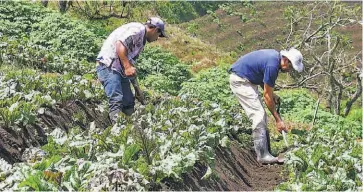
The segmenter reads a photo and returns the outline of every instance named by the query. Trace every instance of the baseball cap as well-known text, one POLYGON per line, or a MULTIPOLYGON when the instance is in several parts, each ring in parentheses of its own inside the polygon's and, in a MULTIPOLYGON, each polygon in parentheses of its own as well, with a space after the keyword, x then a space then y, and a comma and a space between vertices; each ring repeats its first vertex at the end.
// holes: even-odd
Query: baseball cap
POLYGON ((304 67, 303 62, 302 64, 303 57, 301 53, 301 52, 294 48, 290 48, 287 52, 287 50, 283 50, 280 52, 282 56, 284 56, 289 59, 290 63, 291 62, 294 69, 299 72, 303 72, 302 71, 304 67))
POLYGON ((160 29, 161 30, 161 34, 160 37, 166 37, 165 32, 165 25, 164 23, 160 18, 156 17, 149 17, 147 21, 147 23, 154 25, 155 27, 160 29))

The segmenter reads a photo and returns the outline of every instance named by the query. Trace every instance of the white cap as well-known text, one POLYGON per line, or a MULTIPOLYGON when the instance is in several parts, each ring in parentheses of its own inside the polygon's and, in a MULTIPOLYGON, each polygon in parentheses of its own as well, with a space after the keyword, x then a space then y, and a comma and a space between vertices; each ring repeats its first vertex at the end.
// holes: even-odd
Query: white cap
POLYGON ((292 64, 293 68, 297 71, 301 73, 304 67, 303 62, 302 64, 303 57, 301 53, 301 52, 294 48, 292 48, 287 51, 285 50, 280 51, 281 55, 287 57, 292 64))

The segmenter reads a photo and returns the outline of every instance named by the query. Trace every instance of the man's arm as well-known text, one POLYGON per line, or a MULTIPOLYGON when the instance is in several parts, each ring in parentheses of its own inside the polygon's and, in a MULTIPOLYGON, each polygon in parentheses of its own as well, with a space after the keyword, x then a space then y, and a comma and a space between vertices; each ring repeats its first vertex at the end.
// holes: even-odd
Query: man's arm
MULTIPOLYGON (((273 96, 273 100, 275 104, 276 107, 276 104, 280 103, 281 100, 280 97, 273 92, 272 94, 273 96)), ((260 86, 262 89, 263 91, 264 89, 264 85, 266 84, 260 84, 260 86)))
POLYGON ((278 131, 280 132, 284 130, 285 131, 287 131, 287 129, 283 121, 280 117, 276 110, 276 105, 274 99, 273 87, 269 86, 268 84, 264 84, 264 100, 268 108, 273 115, 276 121, 276 126, 278 131))
POLYGON ((121 61, 121 63, 123 66, 125 70, 125 75, 127 76, 131 76, 135 75, 136 71, 136 69, 130 62, 127 56, 128 51, 126 47, 119 41, 117 41, 116 44, 116 52, 121 61))
POLYGON ((277 122, 281 121, 281 119, 276 110, 276 105, 274 99, 273 87, 271 87, 267 84, 264 84, 263 88, 264 92, 264 99, 265 103, 277 122))

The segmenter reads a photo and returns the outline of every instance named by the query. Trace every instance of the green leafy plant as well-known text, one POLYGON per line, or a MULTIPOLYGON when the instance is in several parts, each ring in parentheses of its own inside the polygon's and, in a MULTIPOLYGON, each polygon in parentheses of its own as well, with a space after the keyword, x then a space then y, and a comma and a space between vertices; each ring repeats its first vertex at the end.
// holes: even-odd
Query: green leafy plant
POLYGON ((137 63, 138 73, 139 77, 147 88, 155 90, 161 92, 167 92, 176 96, 181 87, 181 84, 186 81, 191 77, 191 74, 188 66, 179 61, 179 59, 170 53, 162 50, 161 48, 151 48, 153 49, 147 47, 140 57, 137 63))
POLYGON ((233 94, 230 89, 228 79, 229 75, 227 66, 223 67, 217 67, 205 70, 200 72, 194 77, 187 81, 182 83, 182 87, 179 94, 182 95, 193 98, 197 98, 204 101, 208 101, 215 102, 227 107, 238 106, 237 100, 234 98, 233 94))
POLYGON ((99 48, 102 39, 98 37, 85 25, 80 22, 72 20, 65 16, 49 10, 41 9, 39 5, 28 2, 22 2, 8 1, 6 2, 1 2, 3 11, 2 9, 0 16, 1 19, 0 24, 3 29, 1 38, 2 42, 7 42, 4 45, 4 51, 1 58, 2 62, 23 66, 27 66, 36 67, 43 70, 56 72, 71 71, 78 73, 83 73, 91 70, 94 66, 93 62, 95 55, 99 48), (17 10, 22 10, 21 13, 17 10))

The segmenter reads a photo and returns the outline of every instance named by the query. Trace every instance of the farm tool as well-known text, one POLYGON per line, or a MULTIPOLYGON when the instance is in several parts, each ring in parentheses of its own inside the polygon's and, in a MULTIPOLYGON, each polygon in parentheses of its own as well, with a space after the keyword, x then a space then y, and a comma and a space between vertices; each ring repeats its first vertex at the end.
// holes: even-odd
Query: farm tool
MULTIPOLYGON (((146 105, 145 98, 143 93, 138 83, 137 77, 136 73, 134 76, 128 77, 126 78, 128 78, 130 82, 133 86, 135 93, 135 97, 142 105, 146 105)), ((121 75, 124 77, 126 77, 126 75, 124 71, 125 70, 122 64, 121 67, 121 75)), ((120 59, 119 58, 119 62, 122 63, 120 59)), ((134 65, 132 64, 131 64, 132 66, 134 65)))
POLYGON ((137 80, 137 77, 135 76, 131 77, 129 77, 129 79, 134 88, 135 92, 135 97, 142 105, 146 105, 145 98, 143 93, 142 90, 141 90, 137 80))
MULTIPOLYGON (((281 133, 282 133, 283 138, 285 146, 285 147, 282 152, 283 153, 285 153, 290 150, 293 146, 290 146, 288 143, 287 139, 287 135, 286 131, 283 130, 281 133)), ((281 120, 282 120, 280 113, 280 106, 281 104, 279 99, 278 102, 276 104, 276 110, 281 120)))
MULTIPOLYGON (((287 148, 289 146, 287 142, 287 135, 285 134, 287 134, 285 130, 282 130, 282 134, 285 145, 287 148)), ((278 102, 276 104, 276 110, 281 120, 282 120, 280 113, 280 103, 281 105, 280 100, 278 100, 278 102)))

